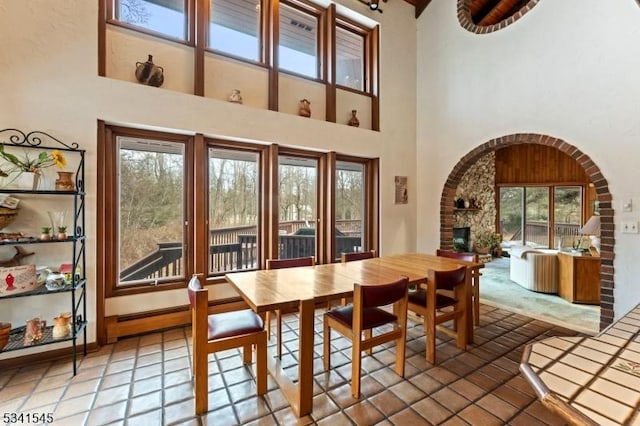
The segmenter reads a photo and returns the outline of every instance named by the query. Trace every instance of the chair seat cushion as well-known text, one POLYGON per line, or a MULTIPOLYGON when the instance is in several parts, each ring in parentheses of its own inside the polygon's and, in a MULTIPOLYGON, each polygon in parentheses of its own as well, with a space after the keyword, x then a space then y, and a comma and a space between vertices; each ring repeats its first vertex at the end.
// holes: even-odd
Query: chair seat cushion
MULTIPOLYGON (((397 320, 398 317, 380 308, 365 308, 363 311, 363 329, 365 330, 380 326, 397 320)), ((351 328, 353 323, 353 305, 337 308, 327 312, 326 315, 351 328)))
MULTIPOLYGON (((436 309, 440 309, 446 307, 454 305, 457 303, 457 300, 451 297, 438 293, 436 293, 436 309)), ((426 306, 426 290, 421 289, 417 291, 409 294, 409 303, 426 306)))
POLYGON ((213 340, 258 332, 264 329, 263 319, 250 309, 245 310, 224 313, 209 315, 208 320, 208 339, 213 340))

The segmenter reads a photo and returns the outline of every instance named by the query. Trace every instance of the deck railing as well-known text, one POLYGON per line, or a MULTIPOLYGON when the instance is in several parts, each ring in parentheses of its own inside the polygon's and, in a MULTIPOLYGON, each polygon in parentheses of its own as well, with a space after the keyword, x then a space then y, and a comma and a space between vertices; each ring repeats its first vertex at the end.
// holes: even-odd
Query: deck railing
MULTIPOLYGON (((526 243, 532 245, 543 247, 549 247, 549 226, 547 222, 528 221, 525 226, 526 243)), ((560 238, 561 240, 574 238, 579 235, 580 225, 574 224, 555 223, 555 233, 554 233, 556 240, 560 238)), ((520 229, 510 237, 507 241, 522 241, 522 230, 520 229)))
MULTIPOLYGON (((257 226, 239 226, 213 230, 210 233, 209 261, 210 273, 217 273, 238 270, 257 269, 258 250, 257 243, 257 226)), ((171 276, 179 276, 183 269, 182 243, 178 242, 158 243, 158 249, 123 270, 120 275, 120 281, 125 282, 139 280, 151 280, 171 276)), ((315 235, 279 235, 279 248, 280 258, 289 258, 310 256, 315 254, 315 235)), ((360 221, 337 221, 336 226, 346 236, 336 236, 336 259, 343 252, 350 252, 357 251, 362 244, 359 229, 360 221)), ((303 221, 292 221, 280 224, 280 230, 293 232, 308 225, 303 221)))

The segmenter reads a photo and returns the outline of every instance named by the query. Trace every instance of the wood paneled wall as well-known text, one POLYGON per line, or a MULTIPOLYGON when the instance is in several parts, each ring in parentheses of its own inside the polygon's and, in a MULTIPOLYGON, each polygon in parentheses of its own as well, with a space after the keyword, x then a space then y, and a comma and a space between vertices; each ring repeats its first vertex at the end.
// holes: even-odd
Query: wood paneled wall
POLYGON ((496 185, 513 184, 525 184, 529 185, 542 184, 567 184, 571 183, 583 185, 587 185, 589 180, 581 165, 570 156, 553 147, 535 144, 520 144, 506 147, 496 151, 496 174, 495 181, 496 185))

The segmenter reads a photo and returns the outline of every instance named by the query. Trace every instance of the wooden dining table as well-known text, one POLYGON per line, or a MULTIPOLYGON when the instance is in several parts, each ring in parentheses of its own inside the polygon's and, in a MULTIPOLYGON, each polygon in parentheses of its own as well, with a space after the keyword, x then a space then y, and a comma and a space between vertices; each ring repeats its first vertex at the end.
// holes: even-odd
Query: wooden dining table
MULTIPOLYGON (((443 271, 455 269, 462 264, 476 274, 481 264, 436 256, 422 253, 404 253, 351 262, 271 270, 262 270, 228 273, 226 278, 237 290, 246 303, 259 314, 278 309, 297 307, 299 312, 298 333, 299 338, 298 375, 293 379, 285 374, 277 357, 269 357, 268 364, 269 371, 290 403, 294 412, 300 417, 310 414, 312 410, 313 392, 314 324, 315 307, 319 303, 352 296, 354 283, 371 285, 387 283, 396 280, 401 276, 408 277, 410 285, 427 282, 427 271, 431 269, 443 271)), ((468 343, 473 343, 473 323, 471 298, 472 292, 470 287, 464 290, 464 301, 466 306, 464 322, 467 328, 468 343)))

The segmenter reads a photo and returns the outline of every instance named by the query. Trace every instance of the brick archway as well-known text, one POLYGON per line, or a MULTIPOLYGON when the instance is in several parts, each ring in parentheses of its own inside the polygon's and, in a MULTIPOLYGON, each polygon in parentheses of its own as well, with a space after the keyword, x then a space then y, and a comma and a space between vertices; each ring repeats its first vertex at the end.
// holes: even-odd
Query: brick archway
POLYGON ((574 146, 561 139, 539 134, 513 134, 491 140, 477 147, 460 159, 449 175, 442 191, 440 209, 440 247, 445 248, 452 248, 454 216, 454 200, 456 193, 456 189, 464 173, 481 157, 490 152, 515 144, 539 144, 553 147, 575 159, 582 167, 595 187, 601 219, 601 283, 600 326, 601 330, 613 322, 614 314, 614 269, 613 265, 615 240, 614 235, 614 211, 612 207, 612 196, 609 190, 607 182, 597 165, 584 153, 574 146))

